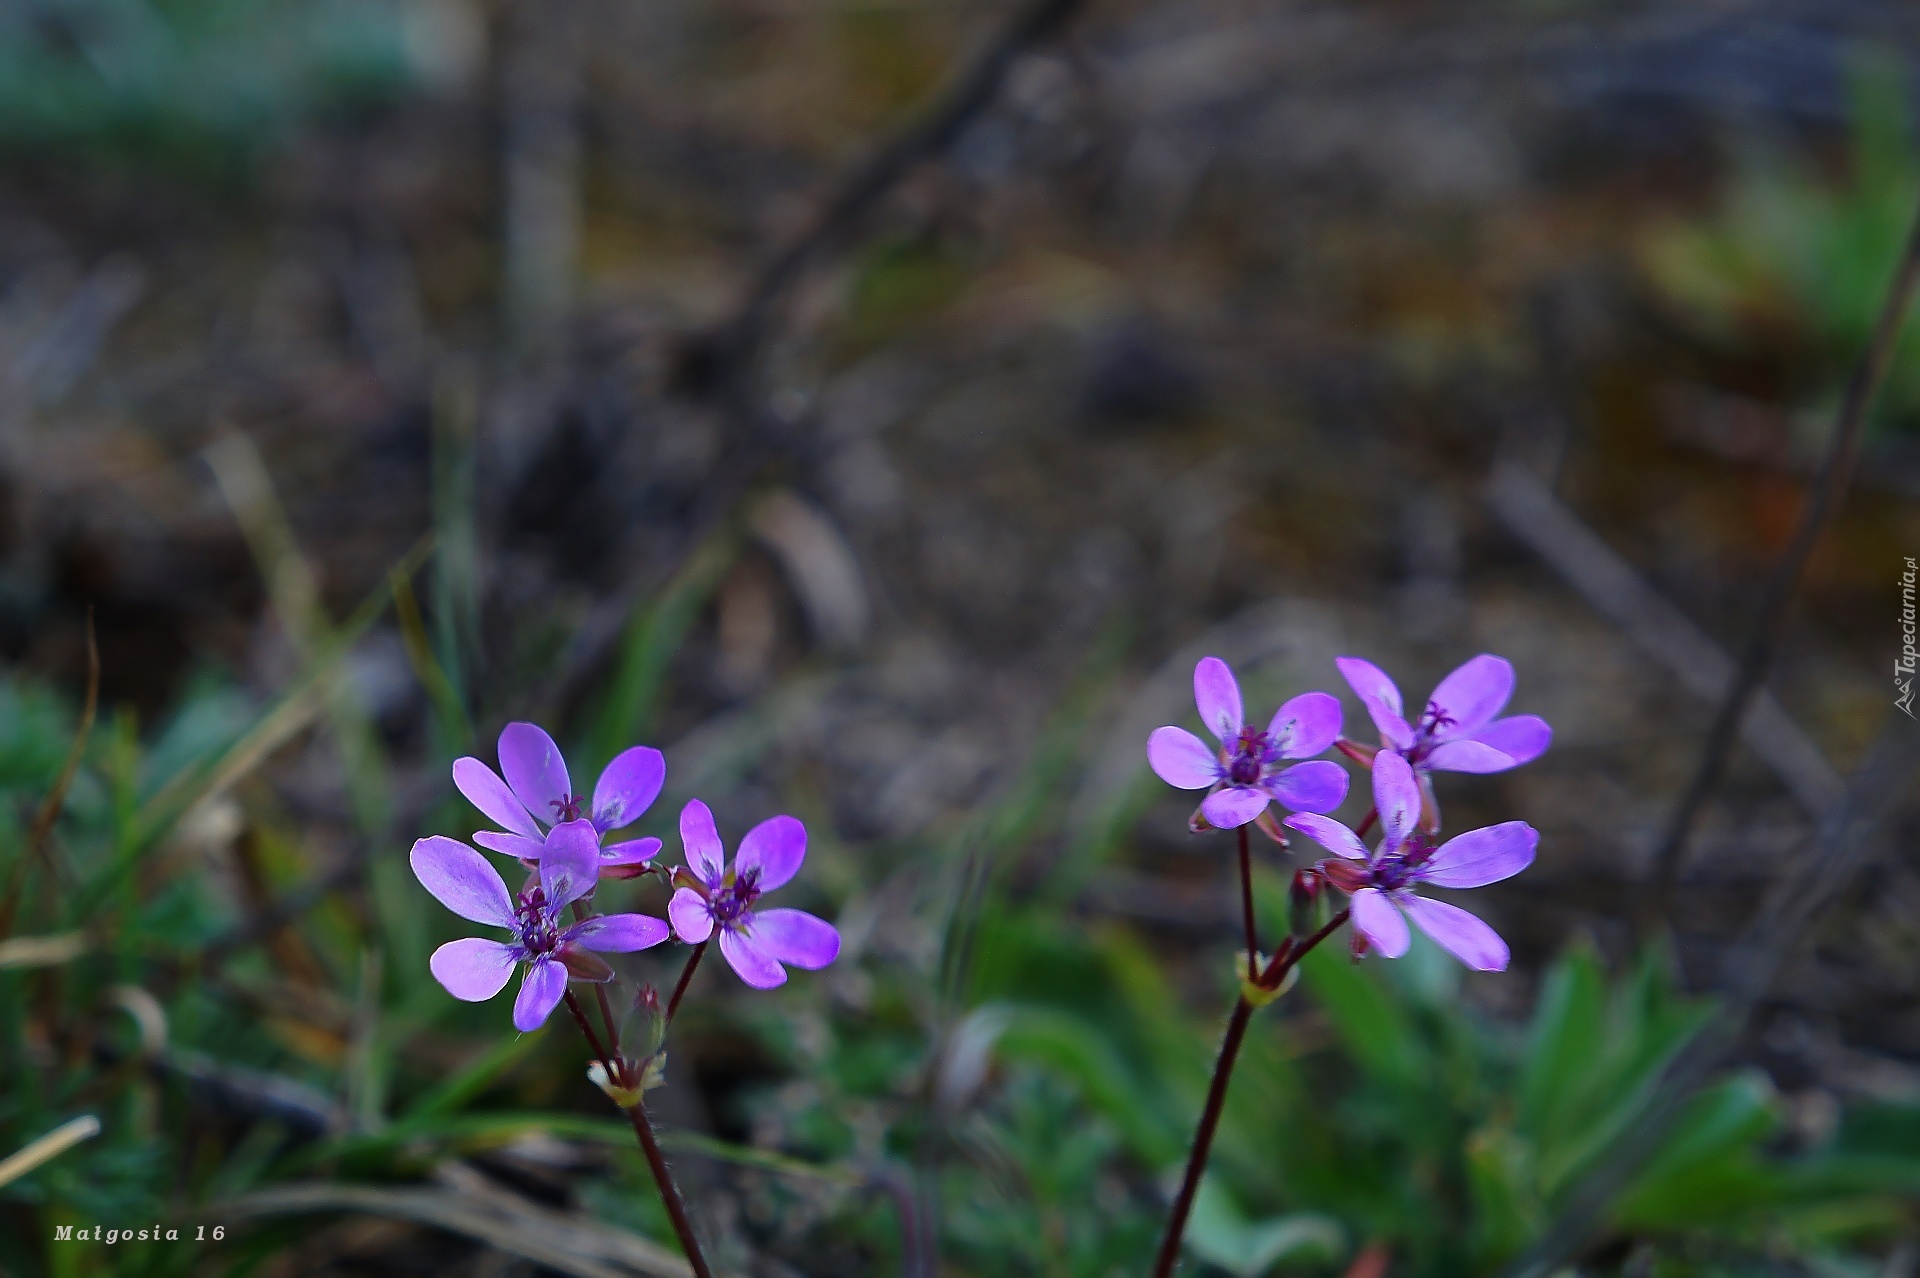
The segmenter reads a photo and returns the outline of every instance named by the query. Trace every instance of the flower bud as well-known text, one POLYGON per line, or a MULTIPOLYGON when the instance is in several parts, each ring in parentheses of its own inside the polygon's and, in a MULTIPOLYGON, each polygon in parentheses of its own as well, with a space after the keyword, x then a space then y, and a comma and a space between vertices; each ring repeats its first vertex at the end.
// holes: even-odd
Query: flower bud
POLYGON ((1317 925, 1317 906, 1323 883, 1322 877, 1316 870, 1308 868, 1296 871, 1289 886, 1290 928, 1295 937, 1303 938, 1311 934, 1317 925))

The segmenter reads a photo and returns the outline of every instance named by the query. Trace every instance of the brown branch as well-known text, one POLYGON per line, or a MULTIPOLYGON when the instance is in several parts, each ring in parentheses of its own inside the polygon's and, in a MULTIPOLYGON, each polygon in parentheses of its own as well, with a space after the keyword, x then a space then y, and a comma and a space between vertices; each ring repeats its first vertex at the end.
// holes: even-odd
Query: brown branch
POLYGON ((1868 345, 1849 380, 1829 445, 1793 538, 1775 566, 1727 692, 1709 732, 1696 772, 1676 807, 1652 861, 1653 888, 1647 895, 1643 925, 1650 925, 1669 914, 1688 840, 1703 808, 1718 789, 1726 771, 1738 731, 1771 666, 1812 551, 1842 501, 1853 474, 1868 413, 1892 363, 1896 345, 1920 282, 1920 216, 1918 212, 1868 345))

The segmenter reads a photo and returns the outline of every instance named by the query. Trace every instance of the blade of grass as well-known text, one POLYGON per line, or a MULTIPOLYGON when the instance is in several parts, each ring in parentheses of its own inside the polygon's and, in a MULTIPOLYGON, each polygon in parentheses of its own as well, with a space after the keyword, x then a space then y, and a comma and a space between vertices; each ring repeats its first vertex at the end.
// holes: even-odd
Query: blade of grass
POLYGON ((26 853, 15 861, 0 907, 0 939, 10 935, 25 885, 23 879, 31 862, 38 858, 56 879, 64 878, 67 870, 47 853, 46 842, 63 807, 66 795, 81 762, 96 717, 100 674, 100 665, 92 611, 89 607, 86 624, 86 638, 88 661, 88 681, 81 721, 61 771, 37 813, 29 833, 26 853))

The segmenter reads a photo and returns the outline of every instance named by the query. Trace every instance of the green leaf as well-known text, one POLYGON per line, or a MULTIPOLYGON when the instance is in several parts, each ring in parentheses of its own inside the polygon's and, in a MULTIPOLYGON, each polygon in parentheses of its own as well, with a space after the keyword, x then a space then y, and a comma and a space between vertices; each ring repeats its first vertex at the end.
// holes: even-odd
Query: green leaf
POLYGON ((1320 1214, 1296 1213, 1249 1222, 1226 1189, 1211 1176, 1202 1179, 1184 1237, 1187 1248, 1200 1258, 1241 1278, 1258 1278, 1282 1260, 1337 1262, 1347 1249, 1346 1235, 1337 1222, 1320 1214))

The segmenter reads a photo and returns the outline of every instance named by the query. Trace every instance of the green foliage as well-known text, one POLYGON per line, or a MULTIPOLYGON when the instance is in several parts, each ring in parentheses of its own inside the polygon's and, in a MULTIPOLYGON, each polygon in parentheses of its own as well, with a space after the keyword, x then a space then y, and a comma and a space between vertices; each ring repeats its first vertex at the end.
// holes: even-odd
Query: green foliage
MULTIPOLYGON (((1811 397, 1838 395, 1840 380, 1866 344, 1920 198, 1920 164, 1915 158, 1902 59, 1869 56, 1858 61, 1851 83, 1851 135, 1842 178, 1831 181, 1807 164, 1768 150, 1748 153, 1716 211, 1707 219, 1671 221, 1651 228, 1639 245, 1640 262, 1651 282, 1702 337, 1731 351, 1760 349, 1763 344, 1789 334, 1814 356, 1803 391, 1811 397)), ((1899 344, 1881 402, 1888 418, 1910 428, 1920 423, 1920 333, 1910 324, 1899 344)))

